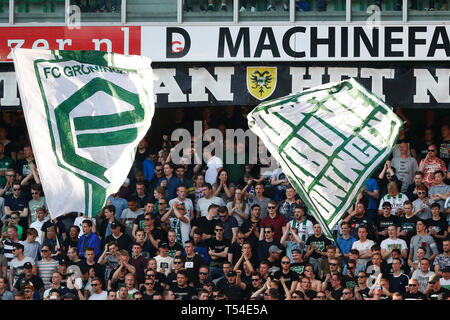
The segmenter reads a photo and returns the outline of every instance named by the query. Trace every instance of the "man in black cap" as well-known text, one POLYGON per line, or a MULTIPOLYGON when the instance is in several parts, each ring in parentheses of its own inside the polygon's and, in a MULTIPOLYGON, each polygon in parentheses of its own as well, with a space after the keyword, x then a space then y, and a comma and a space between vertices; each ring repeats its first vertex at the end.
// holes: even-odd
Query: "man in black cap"
POLYGON ((59 265, 57 270, 61 275, 62 279, 61 282, 61 286, 66 287, 67 287, 67 279, 69 276, 68 271, 69 261, 67 257, 64 257, 59 261, 59 265))
POLYGON ((26 263, 24 266, 23 273, 18 279, 15 284, 14 288, 19 291, 24 291, 26 285, 27 285, 31 282, 33 286, 34 295, 35 295, 39 298, 43 296, 44 291, 45 287, 43 282, 41 278, 39 276, 33 275, 32 271, 33 265, 32 267, 31 263, 26 263))
POLYGON ((430 276, 426 290, 423 293, 427 296, 428 300, 448 300, 446 299, 450 297, 450 290, 447 289, 441 286, 440 282, 441 276, 435 274, 435 275, 430 276))
POLYGON ((127 234, 122 232, 121 227, 121 225, 116 222, 112 222, 111 224, 111 228, 112 234, 105 238, 105 243, 109 243, 113 241, 116 241, 118 245, 118 249, 119 251, 123 249, 128 250, 133 242, 131 236, 127 234))
POLYGON ((237 272, 233 270, 231 270, 225 275, 226 279, 226 281, 221 281, 219 287, 219 282, 217 287, 223 292, 225 293, 229 300, 243 300, 245 293, 244 289, 238 284, 238 282, 240 283, 237 278, 238 276, 237 272))

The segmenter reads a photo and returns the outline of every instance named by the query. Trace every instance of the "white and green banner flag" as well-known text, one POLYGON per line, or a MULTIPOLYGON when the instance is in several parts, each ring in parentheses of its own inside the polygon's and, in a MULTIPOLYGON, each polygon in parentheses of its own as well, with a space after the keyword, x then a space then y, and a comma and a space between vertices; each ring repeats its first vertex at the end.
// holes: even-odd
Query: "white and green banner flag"
POLYGON ((136 146, 148 131, 154 113, 153 78, 150 59, 139 56, 128 56, 97 51, 58 51, 18 49, 13 51, 14 63, 26 122, 48 208, 52 218, 71 212, 82 212, 89 216, 94 216, 100 212, 108 195, 117 191, 123 183, 133 163, 136 146))
POLYGON ((321 223, 324 233, 331 238, 333 229, 354 201, 360 190, 372 173, 390 154, 396 142, 402 122, 389 106, 354 80, 354 79, 327 84, 281 98, 263 103, 256 107, 248 116, 249 127, 259 137, 276 160, 315 218, 321 223))

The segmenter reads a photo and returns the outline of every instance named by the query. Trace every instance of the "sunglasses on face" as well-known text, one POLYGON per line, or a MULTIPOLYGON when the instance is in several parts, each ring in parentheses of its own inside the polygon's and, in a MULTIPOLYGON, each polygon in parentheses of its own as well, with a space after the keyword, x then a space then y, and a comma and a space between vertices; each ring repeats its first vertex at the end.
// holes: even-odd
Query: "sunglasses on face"
POLYGON ((357 277, 359 278, 365 278, 367 276, 362 275, 360 276, 357 277))
POLYGON ((283 264, 289 264, 291 262, 285 261, 280 262, 283 264))
POLYGON ((428 149, 427 151, 430 153, 436 151, 436 149, 428 149))
POLYGON ((268 206, 268 209, 274 209, 276 208, 272 206, 268 206))
POLYGON ((222 229, 217 229, 214 231, 218 232, 222 232, 224 230, 222 229))
POLYGON ((417 287, 417 284, 408 284, 408 287, 417 287))
POLYGON ((147 274, 146 276, 147 278, 151 277, 155 277, 155 275, 153 274, 147 274))
POLYGON ((337 266, 337 263, 330 263, 330 266, 337 266))
POLYGON ((174 261, 174 264, 182 264, 182 262, 180 261, 174 261))
POLYGON ((165 202, 158 202, 159 205, 163 205, 167 203, 165 202))
POLYGON ((9 177, 13 177, 16 175, 14 174, 8 174, 5 176, 9 177))
POLYGON ((259 279, 252 279, 252 281, 259 281, 261 279, 257 278, 259 279))
POLYGON ((19 188, 15 188, 12 190, 17 191, 22 190, 19 188))
POLYGON ((206 272, 199 272, 200 275, 208 275, 208 273, 206 272))
POLYGON ((417 194, 426 194, 426 192, 419 192, 421 191, 417 192, 417 194))
POLYGON ((146 221, 150 221, 152 219, 148 218, 143 219, 146 221))
POLYGON ((265 235, 266 234, 272 233, 272 231, 264 231, 265 235))
POLYGON ((317 296, 318 299, 326 299, 326 297, 324 296, 317 296))
POLYGON ((92 286, 99 286, 99 284, 97 283, 92 283, 92 286))
POLYGON ((41 252, 45 252, 43 253, 50 251, 48 250, 41 250, 41 252))
POLYGON ((39 194, 39 192, 33 192, 30 194, 35 195, 39 194))

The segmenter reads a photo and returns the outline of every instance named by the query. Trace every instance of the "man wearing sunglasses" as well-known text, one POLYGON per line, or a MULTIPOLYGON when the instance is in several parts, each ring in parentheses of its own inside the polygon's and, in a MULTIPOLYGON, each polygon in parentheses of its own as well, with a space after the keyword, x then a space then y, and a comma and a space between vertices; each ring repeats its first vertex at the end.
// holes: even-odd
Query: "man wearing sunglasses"
POLYGON ((435 144, 429 144, 426 157, 420 161, 419 168, 418 170, 423 172, 424 176, 423 180, 425 185, 430 188, 436 184, 434 173, 440 169, 444 174, 445 177, 447 173, 447 169, 444 161, 437 157, 437 148, 435 144))
POLYGON ((424 300, 427 298, 426 297, 423 293, 419 291, 419 287, 418 280, 413 278, 410 278, 408 284, 404 298, 406 300, 424 300))
POLYGON ((274 228, 274 233, 273 238, 279 241, 281 240, 283 233, 283 228, 284 228, 286 224, 286 220, 283 215, 278 215, 276 202, 274 200, 270 200, 267 206, 267 210, 268 212, 267 216, 262 219, 261 222, 261 228, 263 228, 268 225, 272 225, 274 228))
POLYGON ((2 184, 2 186, 0 190, 0 195, 1 197, 5 197, 9 196, 13 194, 13 189, 12 189, 14 181, 16 176, 15 171, 14 169, 7 169, 5 173, 5 176, 6 180, 4 184, 2 184))
MULTIPOLYGON (((28 200, 21 193, 21 185, 19 181, 15 181, 13 184, 13 194, 5 198, 5 215, 10 216, 13 211, 19 212, 20 218, 19 223, 23 228, 27 229, 29 224, 28 221, 29 208, 28 207, 28 200)), ((25 239, 20 239, 23 240, 25 239)))

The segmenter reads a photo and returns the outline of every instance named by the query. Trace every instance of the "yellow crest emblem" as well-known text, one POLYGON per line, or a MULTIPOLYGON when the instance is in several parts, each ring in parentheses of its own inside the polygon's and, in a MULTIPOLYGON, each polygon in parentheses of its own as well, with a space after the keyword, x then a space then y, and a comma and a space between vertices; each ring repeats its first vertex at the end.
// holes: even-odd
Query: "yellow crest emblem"
POLYGON ((274 91, 276 87, 277 79, 277 67, 247 67, 247 86, 248 90, 252 96, 259 100, 263 100, 271 96, 274 91))

